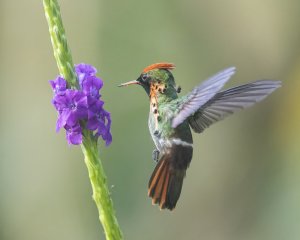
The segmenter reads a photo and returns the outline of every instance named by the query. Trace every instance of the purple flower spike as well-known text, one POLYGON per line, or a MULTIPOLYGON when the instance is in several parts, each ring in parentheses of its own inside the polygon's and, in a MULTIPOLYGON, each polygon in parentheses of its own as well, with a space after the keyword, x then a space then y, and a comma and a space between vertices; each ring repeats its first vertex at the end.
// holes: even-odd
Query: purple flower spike
POLYGON ((67 125, 65 126, 66 132, 66 137, 69 144, 78 145, 82 143, 82 130, 79 124, 79 123, 72 127, 70 127, 67 125))
POLYGON ((62 128, 65 128, 66 132, 66 137, 69 144, 77 145, 82 143, 83 136, 82 133, 82 127, 86 125, 87 130, 95 131, 95 136, 97 137, 101 136, 108 146, 112 141, 112 136, 110 131, 111 121, 110 113, 103 109, 104 102, 100 98, 100 94, 99 92, 103 85, 103 81, 95 76, 97 70, 92 66, 84 63, 74 66, 79 80, 80 89, 76 90, 72 89, 67 89, 67 82, 63 78, 59 76, 55 80, 49 81, 54 92, 54 96, 52 102, 58 113, 58 117, 56 127, 56 131, 58 131, 62 128))

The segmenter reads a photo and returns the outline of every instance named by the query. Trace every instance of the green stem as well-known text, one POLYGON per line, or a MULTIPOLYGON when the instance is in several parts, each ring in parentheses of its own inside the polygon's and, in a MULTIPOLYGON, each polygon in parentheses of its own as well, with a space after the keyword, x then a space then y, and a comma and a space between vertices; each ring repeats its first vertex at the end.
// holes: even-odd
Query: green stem
POLYGON ((76 75, 74 70, 74 66, 72 58, 70 49, 68 46, 60 12, 60 8, 57 0, 43 0, 44 8, 45 13, 49 28, 49 31, 54 52, 54 54, 60 74, 61 74, 71 88, 78 88, 78 83, 76 75))
POLYGON ((106 182, 106 178, 100 158, 98 152, 97 143, 91 135, 90 132, 85 132, 88 134, 85 137, 81 146, 83 152, 85 156, 85 162, 88 169, 90 179, 93 191, 93 198, 95 202, 98 209, 99 214, 99 218, 103 226, 105 233, 107 239, 115 240, 122 239, 122 234, 117 220, 108 188, 106 182))

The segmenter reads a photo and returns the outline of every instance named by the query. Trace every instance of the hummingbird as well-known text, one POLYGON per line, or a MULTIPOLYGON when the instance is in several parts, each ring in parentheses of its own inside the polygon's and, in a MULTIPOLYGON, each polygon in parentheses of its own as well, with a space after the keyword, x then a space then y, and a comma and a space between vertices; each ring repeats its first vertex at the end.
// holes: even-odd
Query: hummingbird
POLYGON ((178 96, 182 88, 176 85, 172 72, 175 67, 173 63, 155 63, 145 68, 137 79, 119 85, 120 87, 132 85, 139 85, 143 87, 149 97, 150 105, 150 109, 148 121, 148 127, 156 148, 153 152, 152 157, 156 164, 148 184, 148 194, 152 199, 152 204, 158 204, 161 209, 165 209, 174 210, 181 193, 184 178, 193 156, 193 141, 191 129, 196 133, 201 133, 212 124, 221 120, 237 111, 251 106, 265 98, 275 90, 281 86, 281 81, 265 80, 259 80, 225 90, 221 91, 222 88, 235 72, 235 67, 229 67, 219 72, 206 80, 197 86, 189 93, 183 96, 178 96))

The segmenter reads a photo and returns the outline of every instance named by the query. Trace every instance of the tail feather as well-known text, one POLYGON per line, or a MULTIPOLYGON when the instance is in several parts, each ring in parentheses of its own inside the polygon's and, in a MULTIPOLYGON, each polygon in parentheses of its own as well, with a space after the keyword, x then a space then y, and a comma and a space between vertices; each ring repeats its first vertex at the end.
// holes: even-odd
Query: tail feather
POLYGON ((160 202, 162 193, 164 186, 166 178, 165 176, 169 175, 167 173, 167 169, 165 166, 161 171, 160 177, 158 179, 156 183, 155 189, 152 201, 153 204, 157 204, 156 203, 160 202))
POLYGON ((151 177, 149 181, 148 188, 148 195, 150 196, 154 196, 157 191, 157 186, 160 179, 163 179, 163 177, 161 177, 165 171, 166 169, 166 162, 164 161, 160 161, 156 166, 151 177))
POLYGON ((164 209, 166 204, 167 194, 168 187, 169 177, 170 176, 168 173, 165 179, 164 185, 162 191, 161 200, 159 205, 161 209, 164 209))
POLYGON ((173 206, 175 207, 178 200, 180 196, 183 183, 183 180, 185 175, 185 171, 176 171, 173 173, 169 175, 171 175, 170 177, 168 189, 168 197, 166 203, 167 206, 173 206))
POLYGON ((185 170, 180 170, 172 168, 170 161, 170 156, 166 153, 161 159, 154 170, 151 177, 149 181, 148 190, 148 194, 152 199, 152 204, 159 204, 160 208, 162 209, 166 208, 171 210, 174 209, 179 198, 181 191, 182 187, 183 179, 185 175, 185 170))

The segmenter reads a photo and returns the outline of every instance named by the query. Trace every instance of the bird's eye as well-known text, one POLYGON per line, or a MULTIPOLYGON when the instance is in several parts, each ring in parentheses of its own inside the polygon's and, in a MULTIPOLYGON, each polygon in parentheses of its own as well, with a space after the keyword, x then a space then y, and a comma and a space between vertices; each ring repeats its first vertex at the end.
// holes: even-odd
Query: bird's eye
POLYGON ((149 77, 148 74, 143 74, 141 77, 143 81, 147 81, 148 77, 149 77))

